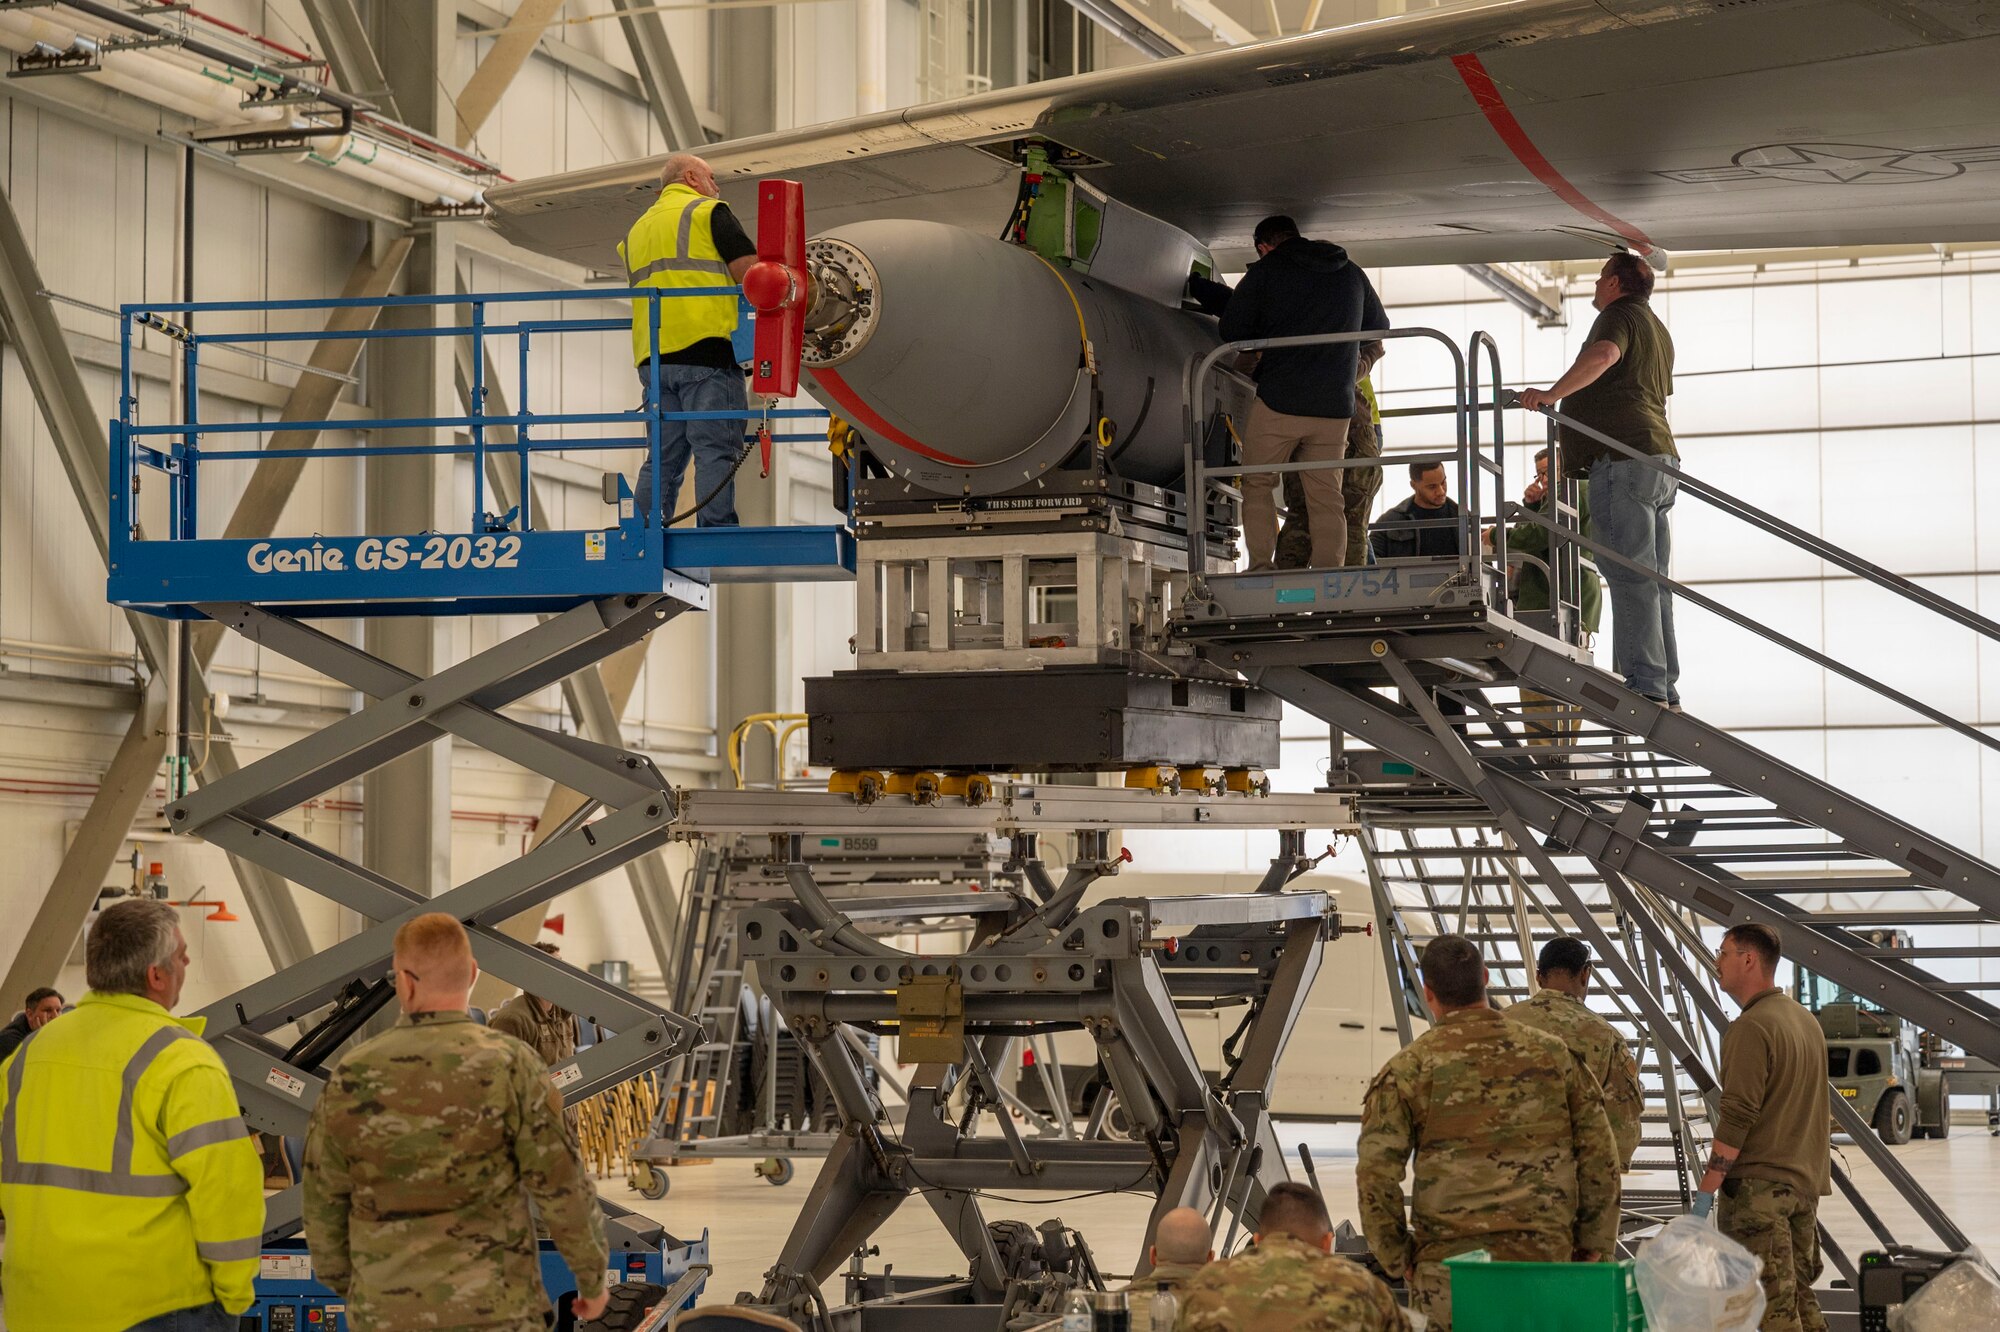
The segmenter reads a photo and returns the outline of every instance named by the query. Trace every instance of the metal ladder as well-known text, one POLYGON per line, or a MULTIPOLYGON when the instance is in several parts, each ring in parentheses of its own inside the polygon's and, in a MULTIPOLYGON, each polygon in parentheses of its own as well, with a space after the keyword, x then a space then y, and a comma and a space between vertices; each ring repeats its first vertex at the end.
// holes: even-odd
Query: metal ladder
POLYGON ((676 1143, 694 1137, 719 1136, 729 1112, 731 1094, 735 1091, 733 1074, 741 1043, 743 1008, 745 1000, 744 971, 739 958, 734 912, 715 912, 716 925, 704 950, 705 964, 699 990, 699 1007, 694 1011, 703 1028, 703 1038, 687 1056, 687 1073, 677 1080, 675 1112, 668 1136, 676 1143))

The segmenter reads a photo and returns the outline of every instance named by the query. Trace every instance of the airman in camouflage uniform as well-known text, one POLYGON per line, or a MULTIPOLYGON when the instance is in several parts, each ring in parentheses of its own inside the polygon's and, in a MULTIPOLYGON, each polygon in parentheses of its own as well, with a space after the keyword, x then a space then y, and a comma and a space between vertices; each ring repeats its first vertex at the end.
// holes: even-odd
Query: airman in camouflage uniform
POLYGON ((1254 1247, 1224 1261, 1209 1264, 1193 1276, 1182 1293, 1181 1314, 1174 1332, 1407 1332, 1410 1323, 1387 1285, 1359 1265, 1328 1253, 1331 1241, 1324 1202, 1307 1186, 1287 1182, 1272 1189, 1265 1202, 1254 1247))
POLYGON ((1171 1322, 1156 1328, 1152 1320, 1152 1299, 1161 1290, 1172 1292, 1178 1301, 1189 1281, 1214 1258, 1209 1220, 1199 1210, 1179 1206, 1166 1212, 1157 1222, 1147 1256, 1151 1269, 1127 1285, 1130 1332, 1174 1332, 1171 1322))
POLYGON ((1621 1171, 1628 1170, 1640 1140, 1644 1097, 1636 1062, 1623 1035, 1584 1003, 1592 974, 1589 948, 1580 940, 1560 936, 1544 946, 1539 957, 1537 979, 1541 987, 1534 996, 1505 1010, 1506 1017, 1563 1040, 1580 1067, 1593 1077, 1602 1092, 1621 1171))
MULTIPOLYGON (((424 999, 425 972, 444 970, 421 948, 406 949, 399 932, 396 970, 406 1015, 391 1030, 353 1050, 336 1068, 313 1111, 306 1144, 303 1217, 317 1279, 348 1299, 350 1326, 358 1332, 477 1329, 481 1332, 544 1332, 548 1301, 541 1281, 531 1200, 574 1276, 580 1303, 596 1303, 604 1295, 608 1253, 601 1211, 544 1065, 528 1045, 473 1022, 462 1006, 471 982, 470 955, 457 1009, 438 1009, 424 999)), ((438 920, 464 932, 449 916, 417 917, 404 931, 438 920)))
MULTIPOLYGON (((488 1027, 515 1037, 533 1048, 546 1066, 552 1070, 574 1058, 579 1044, 580 1024, 576 1016, 554 1004, 524 992, 505 1002, 488 1019, 488 1027)), ((578 1111, 573 1105, 564 1110, 565 1122, 573 1136, 578 1128, 578 1111)), ((560 959, 558 946, 538 942, 535 948, 551 957, 560 959)))
POLYGON ((1614 1249, 1618 1223, 1618 1161, 1600 1090, 1558 1039, 1506 1019, 1485 1004, 1485 969, 1471 942, 1448 934, 1427 945, 1422 962, 1425 998, 1438 1022, 1383 1067, 1366 1092, 1356 1174, 1361 1220, 1371 1248, 1387 1273, 1406 1277, 1413 1304, 1441 1332, 1451 1327, 1450 1286, 1443 1258, 1483 1247, 1501 1261, 1595 1261, 1614 1249), (1415 1158, 1412 1211, 1406 1223, 1402 1181, 1412 1153, 1415 1158))
MULTIPOLYGON (((1342 469, 1341 491, 1348 534, 1344 565, 1350 567, 1367 564, 1368 530, 1373 503, 1383 480, 1380 466, 1342 469)), ((1359 376, 1356 386, 1356 408, 1349 422, 1347 457, 1380 457, 1379 411, 1368 373, 1386 351, 1381 340, 1362 344, 1359 353, 1359 376)), ((1311 536, 1300 472, 1282 473, 1281 486, 1287 516, 1278 539, 1273 565, 1279 569, 1305 568, 1310 565, 1311 536)))

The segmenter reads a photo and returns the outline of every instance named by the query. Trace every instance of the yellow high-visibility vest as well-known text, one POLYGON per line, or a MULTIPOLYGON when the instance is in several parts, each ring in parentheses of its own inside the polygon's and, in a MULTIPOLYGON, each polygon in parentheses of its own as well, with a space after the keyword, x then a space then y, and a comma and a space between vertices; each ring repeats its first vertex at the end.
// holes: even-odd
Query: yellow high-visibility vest
POLYGON ((32 1034, 6 1063, 0 1084, 0 1207, 8 1222, 7 1245, 0 1267, 0 1303, 9 1332, 119 1332, 161 1314, 216 1303, 241 1314, 252 1302, 265 1217, 262 1171, 222 1059, 199 1035, 201 1020, 177 1020, 157 1004, 138 996, 90 991, 75 1007, 32 1034))
POLYGON ((1366 404, 1371 423, 1379 426, 1381 419, 1380 410, 1370 377, 1364 376, 1357 380, 1356 387, 1357 396, 1366 404))
MULTIPOLYGON (((665 187, 656 203, 635 223, 619 250, 625 263, 630 286, 671 290, 734 285, 728 268, 714 242, 711 223, 716 201, 682 183, 665 187)), ((674 297, 660 300, 659 350, 664 354, 681 350, 707 338, 732 336, 738 324, 738 302, 735 295, 674 297)), ((633 300, 632 340, 635 364, 644 364, 652 355, 649 300, 633 300)))

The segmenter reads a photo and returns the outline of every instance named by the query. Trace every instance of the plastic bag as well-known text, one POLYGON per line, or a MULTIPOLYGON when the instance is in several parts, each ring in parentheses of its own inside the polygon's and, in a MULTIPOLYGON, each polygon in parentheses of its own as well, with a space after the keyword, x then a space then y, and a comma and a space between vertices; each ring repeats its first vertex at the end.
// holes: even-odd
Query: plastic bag
POLYGON ((1635 1276, 1650 1332, 1756 1332, 1767 1304, 1760 1281, 1761 1262, 1749 1251, 1702 1220, 1684 1215, 1670 1221, 1659 1234, 1640 1248, 1635 1261, 1635 1276))
POLYGON ((1973 1259, 1960 1259, 1917 1290, 1908 1301, 1889 1313, 1888 1322, 1892 1332, 1967 1332, 1971 1329, 2000 1327, 2000 1279, 1984 1263, 1973 1259))

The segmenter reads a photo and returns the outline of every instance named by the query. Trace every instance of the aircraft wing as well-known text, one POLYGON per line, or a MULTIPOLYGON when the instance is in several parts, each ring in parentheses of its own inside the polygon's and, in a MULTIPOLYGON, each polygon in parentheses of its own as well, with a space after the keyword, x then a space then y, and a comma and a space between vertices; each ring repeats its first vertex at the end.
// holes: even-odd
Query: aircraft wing
MULTIPOLYGON (((1883 243, 1957 243, 2000 238, 2000 0, 1489 0, 714 145, 705 154, 747 224, 758 178, 777 174, 803 181, 813 230, 871 217, 923 217, 999 234, 1014 200, 1019 173, 1007 153, 1024 136, 1053 140, 1084 162, 1078 177, 1209 244, 1227 267, 1248 257, 1252 226, 1267 213, 1291 213, 1307 234, 1341 242, 1368 264, 1485 262, 1595 256, 1618 244, 1644 252, 1883 243)), ((507 185, 487 194, 501 232, 530 249, 604 269, 617 269, 614 247, 657 190, 658 158, 507 185)))

